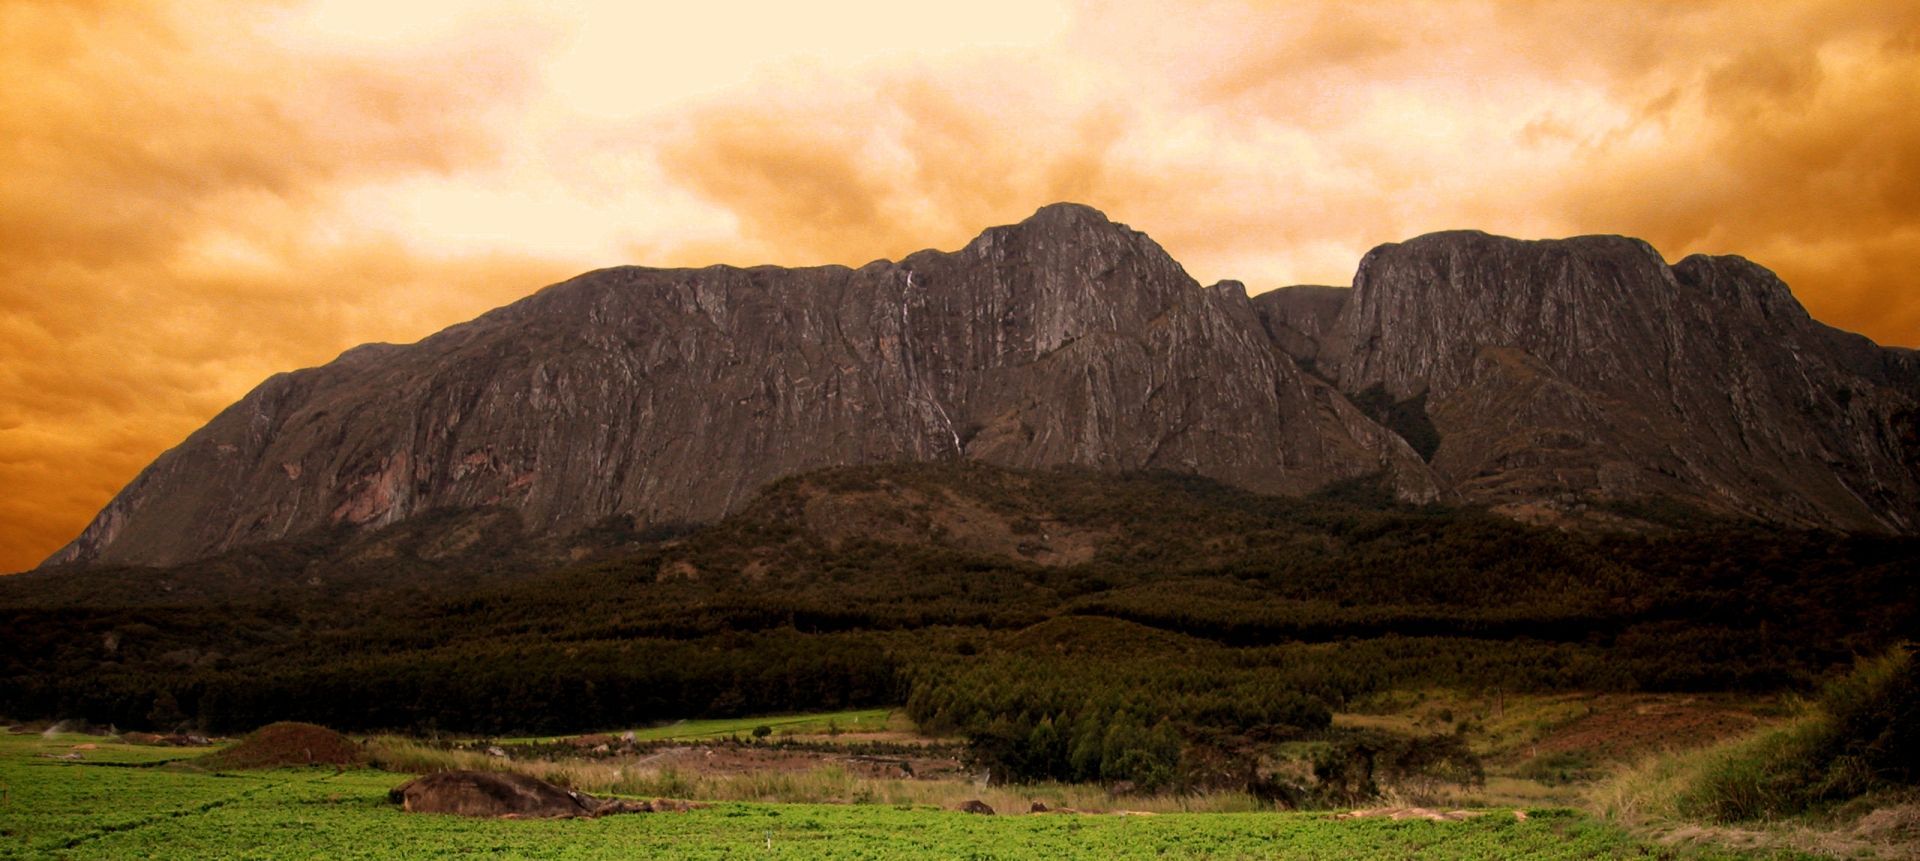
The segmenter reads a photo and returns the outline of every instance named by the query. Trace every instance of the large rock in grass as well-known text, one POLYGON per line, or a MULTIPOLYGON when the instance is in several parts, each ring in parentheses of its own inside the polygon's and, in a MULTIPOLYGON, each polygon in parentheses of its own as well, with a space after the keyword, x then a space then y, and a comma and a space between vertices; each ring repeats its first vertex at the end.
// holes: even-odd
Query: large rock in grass
POLYGON ((610 799, 601 799, 525 775, 498 772, 451 771, 424 775, 390 790, 389 799, 407 812, 448 814, 492 818, 560 818, 595 817, 609 814, 684 811, 694 806, 684 802, 661 800, 653 802, 610 799))

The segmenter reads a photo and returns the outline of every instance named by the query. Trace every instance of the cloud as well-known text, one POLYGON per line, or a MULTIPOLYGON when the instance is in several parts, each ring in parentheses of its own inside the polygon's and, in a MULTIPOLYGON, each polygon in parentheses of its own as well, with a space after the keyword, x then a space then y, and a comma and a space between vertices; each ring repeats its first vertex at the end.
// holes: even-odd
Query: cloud
POLYGON ((1774 10, 1750 30, 1735 6, 1676 40, 1674 55, 1660 65, 1636 71, 1614 94, 1623 104, 1644 92, 1658 92, 1645 118, 1583 146, 1579 166, 1544 185, 1540 204, 1558 211, 1568 224, 1603 225, 1647 238, 1671 256, 1694 252, 1739 253, 1777 270, 1818 318, 1891 344, 1920 344, 1920 295, 1908 288, 1920 255, 1920 120, 1905 106, 1920 83, 1920 17, 1909 4, 1800 3, 1774 10))
POLYGON ((788 81, 700 106, 682 117, 658 151, 667 176, 735 216, 741 240, 761 259, 786 263, 831 262, 859 264, 880 256, 897 257, 928 246, 952 248, 964 243, 985 226, 1021 219, 1044 203, 1067 199, 1112 206, 1116 215, 1125 213, 1134 178, 1109 170, 1116 139, 1128 126, 1123 110, 1110 103, 1077 101, 1042 80, 998 68, 974 66, 963 68, 911 68, 855 79, 788 81))
POLYGON ((1696 252, 1741 253, 1779 270, 1817 317, 1892 344, 1920 344, 1920 291, 1901 289, 1920 262, 1915 220, 1920 214, 1920 117, 1905 108, 1920 85, 1920 7, 1894 2, 1684 3, 1271 3, 1227 1, 1187 3, 1177 15, 1128 4, 1098 4, 1082 21, 1077 47, 1128 92, 1128 132, 1107 160, 1142 189, 1119 215, 1171 225, 1153 234, 1204 278, 1239 277, 1258 290, 1296 281, 1343 283, 1368 246, 1434 230, 1468 226, 1529 237, 1604 232, 1644 236, 1673 258, 1696 252))
POLYGON ((318 362, 367 337, 414 338, 565 274, 552 265, 508 253, 488 259, 439 259, 334 220, 328 205, 338 187, 395 176, 449 171, 493 157, 493 142, 471 132, 470 115, 521 84, 512 65, 489 51, 428 52, 405 67, 384 67, 338 57, 278 53, 260 42, 267 12, 239 6, 197 8, 44 2, 0 5, 0 77, 10 81, 0 120, 0 410, 0 571, 29 567, 72 535, 138 469, 268 374, 318 362))
POLYGON ((412 340, 585 268, 624 261, 662 265, 859 263, 962 242, 1056 199, 1088 202, 1156 237, 1203 282, 1237 277, 1258 291, 1291 283, 1345 283, 1369 246, 1462 226, 1531 237, 1603 232, 1644 236, 1669 256, 1737 252, 1778 270, 1818 318, 1892 344, 1920 344, 1920 118, 1907 108, 1920 85, 1920 7, 1901 2, 1623 2, 1307 3, 1201 0, 1180 4, 999 2, 957 13, 862 1, 763 16, 732 0, 656 15, 619 3, 577 13, 508 0, 417 13, 363 0, 83 2, 29 0, 0 7, 0 384, 0 570, 29 566, 69 538, 138 469, 270 373, 323 361, 362 340, 412 340))

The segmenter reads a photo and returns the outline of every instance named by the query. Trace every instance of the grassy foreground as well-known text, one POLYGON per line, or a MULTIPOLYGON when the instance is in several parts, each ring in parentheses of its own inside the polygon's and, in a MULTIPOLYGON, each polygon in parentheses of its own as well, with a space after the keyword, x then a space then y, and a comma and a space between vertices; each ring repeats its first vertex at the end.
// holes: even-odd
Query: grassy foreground
POLYGON ((430 858, 461 857, 589 859, 610 858, 1006 858, 1412 858, 1432 859, 1685 857, 1690 858, 1769 857, 1648 845, 1622 830, 1571 812, 1539 811, 1523 822, 1503 811, 1465 822, 1334 820, 1326 814, 1278 813, 981 817, 928 807, 722 803, 689 813, 615 816, 597 820, 487 821, 403 813, 386 802, 385 793, 407 776, 372 770, 305 769, 226 774, 194 771, 177 765, 143 765, 183 751, 124 746, 82 736, 0 736, 0 858, 430 858), (41 753, 65 753, 78 743, 96 743, 83 763, 40 758, 41 753))

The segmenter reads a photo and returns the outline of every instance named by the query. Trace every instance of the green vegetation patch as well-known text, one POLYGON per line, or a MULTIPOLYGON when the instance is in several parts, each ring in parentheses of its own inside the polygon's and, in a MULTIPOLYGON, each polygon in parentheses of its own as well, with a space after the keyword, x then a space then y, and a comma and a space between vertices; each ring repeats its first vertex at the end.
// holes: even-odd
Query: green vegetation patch
POLYGON ((1431 462, 1441 443, 1441 436, 1432 422, 1427 410, 1427 393, 1423 391, 1409 398, 1396 401, 1386 390, 1383 384, 1377 383, 1352 398, 1354 403, 1367 415, 1402 437, 1425 461, 1431 462))
MULTIPOLYGON (((671 723, 632 730, 635 742, 695 741, 738 737, 809 735, 833 735, 841 733, 869 733, 887 730, 892 709, 865 709, 825 713, 676 721, 671 723), (765 726, 770 732, 760 736, 756 731, 765 726)), ((537 744, 563 740, 559 737, 518 738, 500 739, 504 744, 537 744)))
POLYGON ((1915 786, 1920 780, 1920 668, 1909 654, 1899 651, 1863 664, 1852 673, 1828 686, 1811 716, 1732 747, 1712 759, 1695 782, 1677 798, 1679 811, 1685 816, 1723 822, 1738 822, 1794 815, 1876 791, 1915 786))
POLYGON ((724 803, 683 814, 619 815, 596 820, 506 821, 404 813, 386 801, 386 792, 406 777, 364 769, 336 773, 306 768, 225 776, 174 769, 109 768, 22 758, 23 745, 0 746, 0 782, 10 794, 0 809, 0 858, 430 858, 467 857, 585 859, 651 857, 697 859, 740 858, 842 859, 951 858, 1049 859, 1078 858, 1528 858, 1757 857, 1709 850, 1676 850, 1646 844, 1619 829, 1568 812, 1538 811, 1523 821, 1502 810, 1465 822, 1347 820, 1304 814, 1037 815, 984 817, 931 808, 870 805, 780 805, 724 803))
MULTIPOLYGON (((28 719, 78 719, 125 728, 239 733, 279 720, 306 720, 349 732, 392 731, 429 736, 551 736, 688 721, 650 739, 780 732, 756 716, 900 707, 928 731, 965 737, 978 765, 1012 781, 1074 779, 1179 791, 1230 790, 1270 797, 1259 769, 1270 745, 1356 736, 1326 716, 1387 692, 1447 687, 1465 693, 1810 691, 1826 675, 1909 634, 1920 617, 1915 538, 1852 536, 1713 522, 1683 533, 1569 534, 1462 510, 1261 496, 1188 475, 1003 470, 975 463, 848 468, 783 479, 725 522, 671 535, 599 529, 578 561, 426 559, 390 533, 392 556, 299 542, 164 570, 104 569, 21 575, 0 584, 0 713, 28 719)), ((1539 714, 1525 726, 1485 724, 1501 738, 1539 732, 1572 716, 1539 714)), ((1578 761, 1549 761, 1537 776, 1576 782, 1587 775, 1578 761)), ((1462 732, 1449 717, 1414 733, 1429 739, 1462 732)))

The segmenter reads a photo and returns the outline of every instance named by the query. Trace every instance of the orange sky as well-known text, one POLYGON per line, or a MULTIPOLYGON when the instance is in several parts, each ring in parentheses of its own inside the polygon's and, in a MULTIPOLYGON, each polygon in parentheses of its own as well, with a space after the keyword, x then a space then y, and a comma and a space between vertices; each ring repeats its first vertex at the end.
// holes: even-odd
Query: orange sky
POLYGON ((1672 259, 1697 251, 1741 253, 1779 271, 1818 318, 1895 345, 1920 344, 1920 110, 1920 4, 1896 2, 1124 3, 978 0, 929 13, 905 2, 462 3, 457 14, 389 0, 266 3, 0 0, 0 506, 0 571, 30 567, 71 537, 140 468, 270 373, 323 362, 357 342, 413 340, 586 268, 612 264, 859 263, 928 246, 948 248, 1054 200, 1081 200, 1154 235, 1203 282, 1238 277, 1256 292, 1296 282, 1345 284, 1366 248, 1434 230, 1469 226, 1526 237, 1612 232, 1644 236, 1672 259))

